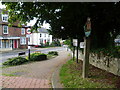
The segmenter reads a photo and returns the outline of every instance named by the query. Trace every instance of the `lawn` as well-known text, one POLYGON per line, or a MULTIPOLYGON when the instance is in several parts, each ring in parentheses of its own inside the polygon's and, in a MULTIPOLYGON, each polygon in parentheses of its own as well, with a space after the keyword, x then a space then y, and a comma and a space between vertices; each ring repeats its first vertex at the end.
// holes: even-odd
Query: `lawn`
POLYGON ((60 71, 60 80, 64 87, 67 88, 120 88, 120 77, 118 76, 116 76, 111 73, 109 73, 105 71, 95 67, 91 65, 90 66, 89 70, 89 74, 88 78, 83 79, 82 76, 82 62, 80 59, 78 64, 77 65, 75 61, 71 60, 70 60, 65 64, 63 65, 60 71))

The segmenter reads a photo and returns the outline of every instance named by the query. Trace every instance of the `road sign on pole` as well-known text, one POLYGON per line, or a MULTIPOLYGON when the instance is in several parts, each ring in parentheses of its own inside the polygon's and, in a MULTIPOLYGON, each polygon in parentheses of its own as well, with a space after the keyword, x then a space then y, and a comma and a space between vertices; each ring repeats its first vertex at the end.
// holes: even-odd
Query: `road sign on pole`
POLYGON ((85 47, 85 43, 84 42, 80 42, 80 48, 84 48, 85 47))
POLYGON ((78 40, 77 39, 73 39, 73 46, 77 46, 77 44, 78 40))

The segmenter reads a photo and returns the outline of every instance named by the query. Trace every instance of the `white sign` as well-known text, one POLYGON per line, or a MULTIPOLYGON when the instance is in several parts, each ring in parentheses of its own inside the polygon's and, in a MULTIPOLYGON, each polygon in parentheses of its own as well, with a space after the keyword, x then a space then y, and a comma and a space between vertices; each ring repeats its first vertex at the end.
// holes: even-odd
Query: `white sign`
POLYGON ((30 34, 26 34, 26 37, 29 38, 30 36, 30 34))
POLYGON ((80 42, 80 48, 84 48, 85 47, 85 43, 84 42, 80 42))
POLYGON ((77 41, 78 43, 77 39, 73 39, 73 46, 77 46, 77 41))
POLYGON ((31 46, 28 46, 28 49, 31 49, 31 46))

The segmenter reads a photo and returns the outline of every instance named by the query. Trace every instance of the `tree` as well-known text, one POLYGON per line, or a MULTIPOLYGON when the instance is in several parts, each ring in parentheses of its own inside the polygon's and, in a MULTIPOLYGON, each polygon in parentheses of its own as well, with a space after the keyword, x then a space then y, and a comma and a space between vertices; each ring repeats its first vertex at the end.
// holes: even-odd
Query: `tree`
POLYGON ((29 22, 31 20, 35 17, 37 18, 37 20, 33 28, 33 29, 37 29, 38 26, 43 24, 44 20, 45 21, 51 25, 51 30, 49 30, 52 35, 58 38, 78 38, 80 42, 81 40, 82 42, 84 35, 84 29, 83 27, 85 24, 87 17, 89 17, 91 18, 92 26, 91 41, 92 40, 91 44, 92 48, 97 48, 115 46, 113 45, 114 39, 118 34, 120 34, 120 11, 119 13, 120 7, 120 2, 114 3, 115 2, 107 3, 87 3, 89 2, 83 3, 84 2, 76 3, 54 3, 30 2, 25 2, 9 3, 5 2, 7 3, 3 3, 7 6, 7 10, 9 11, 10 18, 9 20, 11 23, 17 20, 21 21, 21 23, 29 22))

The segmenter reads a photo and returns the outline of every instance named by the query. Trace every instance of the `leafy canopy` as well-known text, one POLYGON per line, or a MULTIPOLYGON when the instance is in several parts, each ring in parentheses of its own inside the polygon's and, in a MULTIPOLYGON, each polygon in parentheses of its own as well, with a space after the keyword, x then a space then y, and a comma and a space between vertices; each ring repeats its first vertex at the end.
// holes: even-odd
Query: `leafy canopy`
POLYGON ((36 28, 40 26, 38 25, 42 25, 44 21, 45 21, 51 25, 51 30, 49 30, 51 34, 55 37, 62 38, 79 38, 81 42, 82 41, 84 36, 84 30, 83 26, 85 25, 87 17, 90 17, 91 19, 92 26, 91 41, 92 47, 97 48, 103 47, 107 47, 111 45, 113 46, 114 39, 119 33, 120 35, 120 11, 119 13, 120 7, 120 2, 115 3, 113 2, 95 3, 91 2, 91 3, 86 2, 72 3, 68 2, 64 3, 60 2, 62 3, 55 2, 57 3, 49 2, 17 2, 13 3, 7 2, 5 3, 3 3, 7 6, 6 8, 9 12, 10 17, 9 21, 12 23, 17 20, 21 21, 21 23, 25 23, 30 21, 31 20, 35 18, 33 17, 37 18, 37 20, 33 28, 34 29, 38 29, 36 28))

